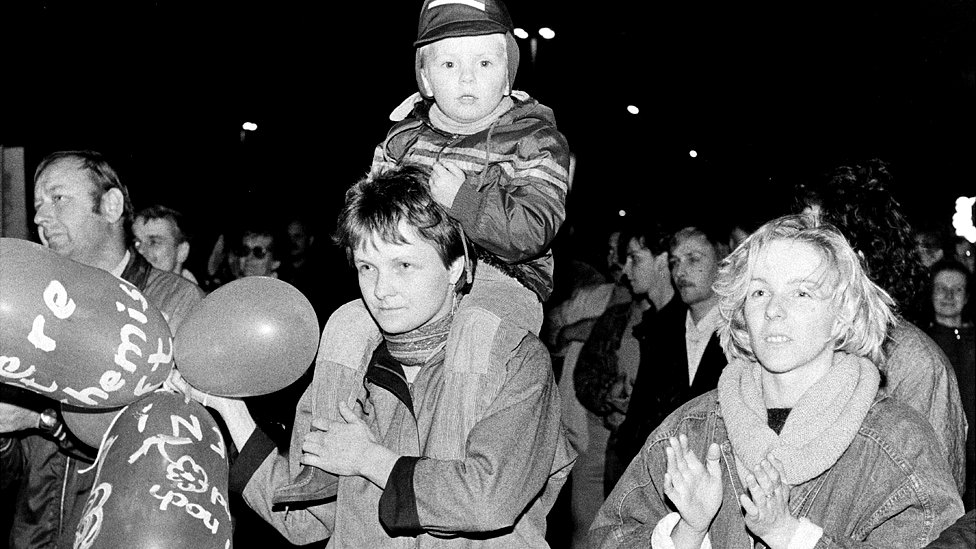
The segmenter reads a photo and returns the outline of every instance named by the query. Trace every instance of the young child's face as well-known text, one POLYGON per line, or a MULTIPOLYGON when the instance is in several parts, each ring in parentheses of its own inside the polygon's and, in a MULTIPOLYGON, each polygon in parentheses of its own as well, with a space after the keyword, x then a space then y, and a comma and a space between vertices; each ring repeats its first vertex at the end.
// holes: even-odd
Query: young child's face
POLYGON ((443 39, 426 46, 421 78, 427 92, 432 95, 440 109, 449 117, 458 122, 471 122, 479 120, 491 112, 509 92, 506 42, 503 34, 457 37, 443 39))

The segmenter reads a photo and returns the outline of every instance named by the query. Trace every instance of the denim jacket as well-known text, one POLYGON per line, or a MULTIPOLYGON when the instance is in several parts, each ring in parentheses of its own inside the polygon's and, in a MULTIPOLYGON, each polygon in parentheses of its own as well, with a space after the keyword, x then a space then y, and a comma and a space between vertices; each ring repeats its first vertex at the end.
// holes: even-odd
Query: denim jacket
MULTIPOLYGON (((851 444, 834 465, 817 477, 791 488, 789 506, 793 517, 805 517, 824 530, 815 548, 922 548, 964 513, 955 484, 932 427, 916 411, 893 399, 879 395, 864 420, 851 444)), ((683 431, 697 456, 704 456, 710 443, 720 444, 724 500, 708 532, 713 548, 741 549, 766 546, 748 532, 737 496, 746 492, 740 480, 715 390, 686 403, 656 428, 603 505, 590 529, 591 547, 649 547, 652 533, 659 520, 674 510, 664 496, 665 452, 669 437, 683 431)))

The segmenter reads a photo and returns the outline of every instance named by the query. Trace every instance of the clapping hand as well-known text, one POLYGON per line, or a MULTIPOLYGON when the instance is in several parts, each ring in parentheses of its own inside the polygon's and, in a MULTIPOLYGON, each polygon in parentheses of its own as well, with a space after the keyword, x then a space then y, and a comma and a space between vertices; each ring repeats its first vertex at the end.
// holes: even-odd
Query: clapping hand
POLYGON ((758 464, 746 477, 746 487, 749 493, 740 495, 740 502, 745 512, 745 522, 750 531, 771 547, 787 547, 799 523, 791 514, 788 507, 790 491, 790 486, 785 483, 782 462, 770 455, 758 464))
POLYGON ((704 536, 722 504, 723 489, 721 471, 719 463, 720 455, 719 445, 712 443, 708 449, 704 465, 689 447, 686 435, 680 434, 677 438, 671 437, 665 450, 667 459, 667 471, 665 475, 665 493, 676 507, 683 522, 697 535, 704 536))

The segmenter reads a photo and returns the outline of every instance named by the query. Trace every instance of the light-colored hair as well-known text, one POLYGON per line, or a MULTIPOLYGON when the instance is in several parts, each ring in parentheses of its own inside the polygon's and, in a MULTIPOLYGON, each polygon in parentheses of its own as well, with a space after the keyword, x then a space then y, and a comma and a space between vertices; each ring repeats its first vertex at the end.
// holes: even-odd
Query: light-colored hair
POLYGON ((756 360, 745 321, 744 308, 749 286, 758 258, 771 242, 782 240, 807 243, 819 252, 826 264, 820 287, 829 294, 838 316, 833 335, 834 349, 870 359, 877 365, 883 361, 882 347, 887 336, 888 326, 896 322, 892 309, 894 302, 886 292, 868 278, 860 258, 837 228, 810 215, 786 215, 767 223, 756 231, 722 262, 713 289, 721 297, 719 305, 723 320, 719 333, 722 346, 730 360, 737 359, 756 360))
POLYGON ((132 232, 133 212, 133 207, 129 192, 126 186, 122 184, 116 171, 108 162, 104 155, 96 151, 86 150, 70 150, 51 153, 42 159, 35 170, 34 177, 35 186, 43 173, 53 165, 68 161, 75 163, 75 168, 86 174, 93 187, 91 192, 94 213, 101 213, 101 200, 103 195, 111 189, 118 189, 122 196, 123 206, 122 221, 127 245, 131 245, 134 237, 132 232))

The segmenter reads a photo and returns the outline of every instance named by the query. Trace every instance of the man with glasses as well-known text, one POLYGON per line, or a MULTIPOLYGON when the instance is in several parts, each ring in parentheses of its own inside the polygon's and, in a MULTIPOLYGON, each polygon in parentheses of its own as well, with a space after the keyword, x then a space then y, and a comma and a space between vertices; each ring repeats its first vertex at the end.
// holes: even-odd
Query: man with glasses
POLYGON ((155 268, 178 274, 196 284, 197 280, 191 271, 183 267, 190 253, 190 239, 183 220, 183 215, 178 211, 159 204, 142 209, 135 215, 133 225, 134 240, 135 247, 155 268))
POLYGON ((277 278, 277 271, 282 263, 277 259, 275 237, 273 231, 263 228, 251 228, 243 230, 240 246, 234 251, 238 259, 241 276, 267 276, 277 278))

